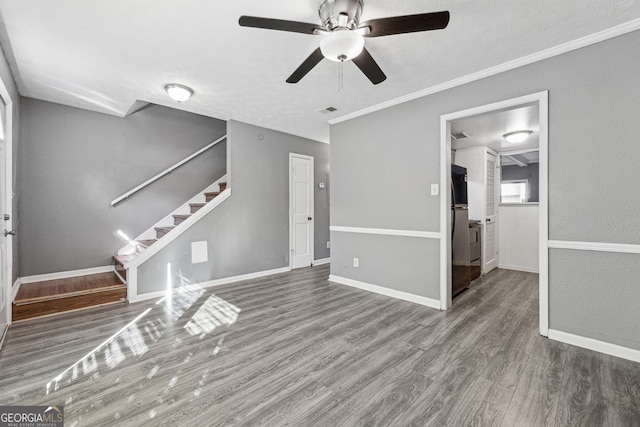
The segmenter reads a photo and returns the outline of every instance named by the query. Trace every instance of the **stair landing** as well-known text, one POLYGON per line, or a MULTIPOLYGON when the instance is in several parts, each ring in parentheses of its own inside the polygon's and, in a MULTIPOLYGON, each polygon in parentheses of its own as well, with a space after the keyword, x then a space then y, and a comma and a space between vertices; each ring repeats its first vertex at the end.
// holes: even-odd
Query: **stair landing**
POLYGON ((125 301, 127 292, 126 285, 122 283, 114 273, 102 273, 98 274, 64 279, 46 281, 21 285, 12 307, 13 321, 17 321, 106 304, 125 301))

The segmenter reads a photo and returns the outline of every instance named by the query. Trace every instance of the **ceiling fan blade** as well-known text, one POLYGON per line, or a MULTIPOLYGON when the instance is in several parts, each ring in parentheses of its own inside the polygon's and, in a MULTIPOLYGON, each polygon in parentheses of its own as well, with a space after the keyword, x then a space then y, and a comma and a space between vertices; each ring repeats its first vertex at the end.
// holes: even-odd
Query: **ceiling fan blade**
POLYGON ((306 34, 314 34, 316 30, 323 30, 315 24, 293 21, 275 19, 249 16, 241 16, 239 19, 239 25, 245 27, 285 31, 306 34))
POLYGON ((370 54, 366 48, 364 48, 361 54, 352 60, 355 64, 369 79, 374 85, 376 85, 386 80, 386 76, 379 66, 370 54))
POLYGON ((288 83, 297 83, 317 65, 324 57, 322 53, 320 48, 317 48, 294 72, 286 81, 288 83))
POLYGON ((446 28, 449 22, 450 16, 449 11, 443 11, 439 12, 382 18, 370 20, 361 24, 358 28, 364 28, 369 27, 369 33, 363 35, 366 37, 376 37, 399 34, 426 31, 446 28))

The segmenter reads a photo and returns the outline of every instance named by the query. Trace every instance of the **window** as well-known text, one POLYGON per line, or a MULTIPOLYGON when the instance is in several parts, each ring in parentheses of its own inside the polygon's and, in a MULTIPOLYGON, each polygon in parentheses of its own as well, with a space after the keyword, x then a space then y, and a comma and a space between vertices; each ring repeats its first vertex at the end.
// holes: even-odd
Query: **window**
POLYGON ((527 197, 528 185, 528 180, 524 179, 525 180, 521 180, 501 181, 501 203, 526 203, 528 199, 527 197))

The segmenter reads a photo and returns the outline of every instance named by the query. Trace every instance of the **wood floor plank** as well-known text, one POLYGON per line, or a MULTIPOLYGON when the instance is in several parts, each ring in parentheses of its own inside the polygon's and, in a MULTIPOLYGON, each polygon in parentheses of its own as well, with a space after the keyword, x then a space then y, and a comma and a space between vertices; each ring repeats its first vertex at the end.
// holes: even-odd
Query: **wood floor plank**
POLYGON ((602 355, 604 362, 605 387, 608 411, 607 412, 607 425, 640 426, 640 407, 637 403, 640 399, 640 372, 637 368, 638 364, 611 356, 606 355, 602 355))
POLYGON ((557 416, 564 370, 566 365, 566 345, 550 340, 538 340, 538 344, 529 359, 510 403, 502 425, 508 427, 519 423, 530 426, 538 426, 543 427, 555 424, 557 416))
POLYGON ((604 387, 603 359, 602 354, 571 346, 567 351, 567 362, 564 374, 559 407, 558 424, 565 426, 584 425, 605 426, 609 416, 604 387))
POLYGON ((74 427, 102 425, 144 426, 175 425, 411 426, 486 425, 520 426, 537 425, 582 425, 635 426, 640 412, 640 365, 550 341, 537 335, 537 274, 497 270, 473 282, 473 286, 456 298, 450 311, 440 311, 329 282, 329 266, 319 266, 204 290, 194 285, 185 276, 172 298, 97 308, 11 325, 0 353, 0 403, 14 405, 65 403, 66 424, 74 427))

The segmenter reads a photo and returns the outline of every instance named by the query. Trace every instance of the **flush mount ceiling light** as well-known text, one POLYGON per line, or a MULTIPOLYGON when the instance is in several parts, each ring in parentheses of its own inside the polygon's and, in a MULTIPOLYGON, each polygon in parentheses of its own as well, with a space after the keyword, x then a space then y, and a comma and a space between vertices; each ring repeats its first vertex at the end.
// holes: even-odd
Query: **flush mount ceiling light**
POLYGON ((177 102, 183 102, 189 99, 194 93, 192 89, 186 86, 178 84, 167 84, 164 88, 171 98, 177 102))
POLYGON ((327 35, 321 40, 320 47, 322 53, 325 58, 335 62, 339 62, 348 61, 358 56, 362 52, 364 45, 364 38, 358 33, 354 31, 344 30, 335 30, 327 35))
POLYGON ((507 133, 503 135, 504 139, 513 144, 520 143, 526 140, 532 132, 531 130, 519 130, 521 131, 516 131, 507 133))

